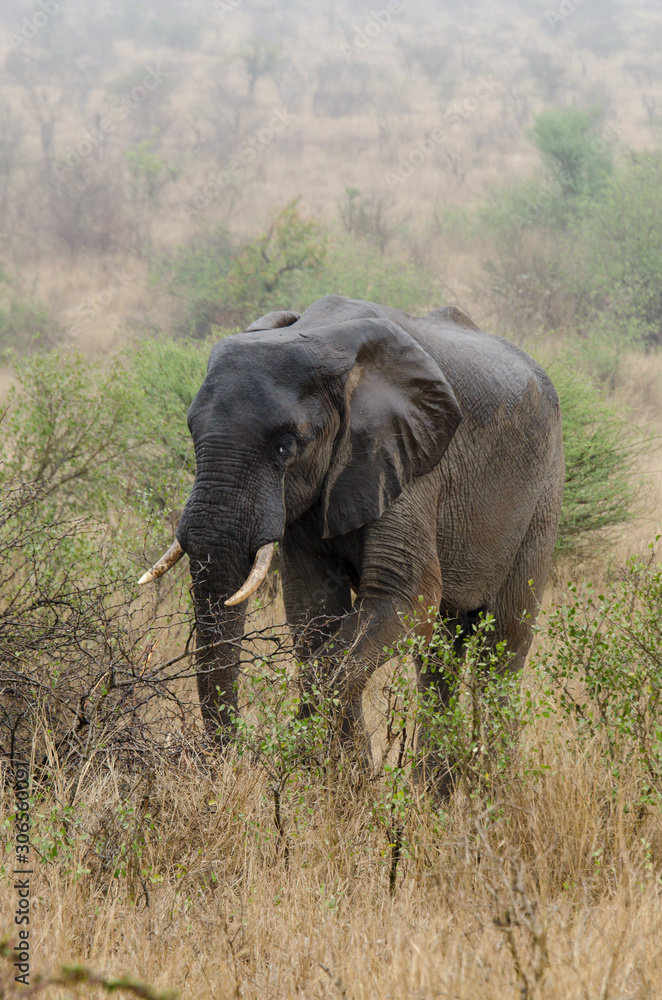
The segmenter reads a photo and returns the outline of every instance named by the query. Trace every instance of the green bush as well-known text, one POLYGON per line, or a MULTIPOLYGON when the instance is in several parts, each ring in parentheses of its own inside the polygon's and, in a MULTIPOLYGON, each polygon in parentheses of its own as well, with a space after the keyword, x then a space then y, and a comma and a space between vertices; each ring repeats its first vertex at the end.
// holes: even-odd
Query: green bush
POLYGON ((443 703, 434 687, 418 697, 417 722, 423 737, 422 746, 411 762, 468 793, 490 794, 504 777, 516 748, 519 708, 519 678, 507 669, 512 655, 507 651, 505 641, 494 643, 495 618, 488 613, 482 614, 465 638, 459 625, 456 634, 451 634, 446 624, 435 620, 430 648, 421 650, 422 662, 435 673, 448 693, 448 700, 443 703), (425 747, 433 747, 435 751, 429 755, 425 747))
POLYGON ((294 201, 278 213, 267 231, 256 239, 245 244, 236 253, 220 291, 228 303, 244 317, 267 310, 276 302, 284 303, 293 297, 298 282, 310 274, 315 275, 322 270, 327 252, 326 239, 319 224, 302 218, 294 201))
POLYGON ((10 391, 3 429, 1 476, 4 482, 40 483, 45 497, 61 498, 73 514, 86 514, 91 508, 104 516, 117 500, 123 468, 130 467, 133 456, 144 443, 141 429, 137 426, 130 402, 130 393, 117 361, 108 366, 91 363, 79 355, 52 352, 22 361, 17 368, 17 382, 10 391))
POLYGON ((569 194, 555 198, 537 178, 500 193, 493 203, 478 210, 477 216, 482 226, 493 236, 495 251, 483 264, 490 279, 484 290, 501 315, 502 323, 520 339, 551 331, 568 333, 576 339, 592 371, 605 382, 615 377, 624 351, 662 344, 662 156, 657 153, 629 153, 591 198, 574 194, 581 186, 581 177, 568 188, 569 194), (552 220, 560 205, 564 207, 565 227, 561 232, 552 220), (572 212, 565 211, 572 202, 572 212))
POLYGON ((50 348, 60 339, 61 333, 57 323, 44 307, 38 304, 29 304, 13 300, 4 310, 0 310, 0 358, 14 352, 24 353, 40 348, 50 348))
POLYGON ((598 108, 583 109, 570 107, 546 110, 537 115, 529 135, 541 155, 544 169, 524 180, 498 189, 487 203, 477 207, 476 219, 481 231, 493 239, 492 252, 483 264, 490 280, 484 290, 501 315, 505 326, 520 338, 555 330, 576 332, 579 324, 585 337, 595 291, 585 272, 585 228, 600 213, 611 186, 614 169, 612 150, 595 134, 600 115, 598 108))
POLYGON ((646 442, 640 430, 614 408, 602 391, 568 359, 561 359, 547 366, 560 397, 566 467, 563 506, 557 546, 557 553, 585 554, 587 550, 605 540, 605 530, 629 521, 633 518, 636 496, 635 461, 646 442))
MULTIPOLYGON (((143 343, 102 364, 65 351, 23 359, 1 421, 0 460, 0 686, 6 695, 0 706, 0 737, 29 742, 45 712, 52 740, 74 757, 102 740, 106 746, 141 735, 144 720, 139 709, 159 691, 158 712, 171 712, 182 686, 173 672, 149 668, 149 653, 166 624, 150 613, 151 594, 137 616, 131 603, 137 595, 138 566, 145 566, 169 544, 190 486, 194 464, 185 413, 205 374, 208 345, 152 341, 143 343)), ((177 577, 170 577, 156 595, 159 606, 179 584, 177 577)), ((175 599, 178 610, 187 605, 185 594, 175 599)), ((186 675, 190 665, 183 663, 175 669, 186 675)))
POLYGON ((580 748, 597 741, 605 748, 603 763, 619 779, 630 765, 634 765, 638 774, 640 801, 653 803, 658 809, 662 801, 662 631, 660 623, 660 609, 662 598, 662 568, 639 558, 629 562, 624 579, 614 587, 602 592, 590 584, 582 587, 572 586, 570 600, 547 615, 540 630, 547 639, 534 663, 553 683, 547 694, 550 709, 575 722, 572 739, 580 748))
POLYGON ((145 533, 156 533, 155 546, 171 538, 178 514, 190 487, 195 461, 186 422, 186 411, 204 378, 209 345, 155 340, 144 342, 105 363, 93 363, 79 355, 56 352, 23 360, 17 368, 17 382, 10 392, 0 445, 0 486, 9 490, 24 482, 38 489, 42 518, 55 524, 63 513, 97 525, 96 537, 85 531, 80 532, 78 559, 84 551, 102 556, 107 546, 123 552, 121 572, 135 566, 145 533), (120 537, 124 540, 121 547, 114 544, 120 537))
POLYGON ((631 153, 612 178, 591 210, 585 210, 579 223, 569 233, 560 250, 566 263, 562 277, 570 295, 577 296, 583 289, 586 302, 585 316, 593 330, 601 333, 604 339, 625 347, 641 344, 662 344, 662 156, 657 153, 631 153))
POLYGON ((60 339, 61 329, 45 307, 37 301, 25 302, 18 297, 14 285, 0 264, 0 363, 13 353, 24 354, 40 348, 47 349, 53 346, 60 339))
POLYGON ((320 226, 301 217, 295 201, 277 214, 267 231, 253 240, 240 243, 223 229, 210 238, 177 248, 169 254, 153 262, 153 280, 165 283, 171 293, 185 301, 187 306, 182 332, 198 337, 207 337, 216 326, 228 329, 246 326, 261 313, 278 308, 292 308, 296 284, 302 275, 318 272, 322 268, 326 253, 326 237, 320 226))
POLYGON ((421 313, 444 304, 443 298, 432 277, 424 269, 395 256, 391 257, 377 253, 372 245, 338 236, 330 240, 324 267, 318 273, 300 276, 296 286, 293 307, 299 310, 304 309, 318 298, 331 293, 375 302, 414 314, 421 313))
POLYGON ((176 332, 199 338, 207 337, 214 326, 233 326, 231 309, 223 299, 222 284, 231 267, 236 251, 230 234, 224 230, 220 230, 211 236, 203 238, 197 238, 152 261, 152 281, 165 285, 169 293, 184 303, 184 319, 179 325, 176 332))

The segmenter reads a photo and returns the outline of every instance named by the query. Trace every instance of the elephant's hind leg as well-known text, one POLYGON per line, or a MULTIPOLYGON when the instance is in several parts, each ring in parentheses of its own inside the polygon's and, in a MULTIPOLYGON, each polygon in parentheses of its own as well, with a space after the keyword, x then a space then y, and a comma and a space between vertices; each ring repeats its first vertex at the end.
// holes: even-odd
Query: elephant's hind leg
MULTIPOLYGON (((488 608, 481 608, 449 618, 443 617, 441 627, 447 640, 444 650, 434 651, 434 645, 426 656, 416 657, 416 664, 420 703, 419 707, 415 765, 413 775, 415 783, 429 791, 440 801, 446 801, 460 784, 463 775, 473 770, 477 762, 476 748, 495 746, 502 728, 493 713, 481 706, 481 693, 487 678, 479 674, 486 659, 479 651, 474 664, 466 663, 467 641, 488 608), (462 699, 456 704, 451 701, 454 695, 462 699)), ((503 639, 501 629, 483 634, 486 654, 503 639)), ((517 655, 525 657, 531 637, 521 634, 522 645, 517 655)), ((509 665, 512 661, 506 658, 504 662, 509 665)), ((508 733, 508 744, 513 742, 508 733)))
MULTIPOLYGON (((554 495, 551 489, 541 497, 511 568, 503 585, 488 609, 494 616, 494 630, 485 637, 491 648, 505 643, 505 654, 497 667, 503 675, 518 676, 524 666, 532 642, 533 628, 550 568, 557 530, 554 495)), ((519 722, 513 711, 509 711, 510 699, 505 685, 503 692, 494 702, 490 712, 485 707, 482 712, 483 742, 494 759, 499 758, 502 764, 517 753, 519 722)))
MULTIPOLYGON (((414 781, 432 790, 442 800, 454 791, 460 774, 463 749, 459 735, 456 747, 451 725, 448 732, 440 732, 444 711, 448 706, 455 682, 453 674, 460 670, 464 654, 464 643, 483 613, 488 612, 494 616, 493 631, 486 634, 486 641, 492 648, 505 641, 507 654, 502 661, 502 670, 517 674, 524 665, 531 643, 533 626, 549 571, 557 531, 558 487, 551 486, 540 499, 507 577, 497 594, 484 607, 448 616, 448 610, 441 606, 440 612, 454 649, 454 662, 445 666, 441 657, 432 654, 416 662, 420 694, 431 693, 428 709, 423 711, 417 742, 417 761, 414 771, 414 781), (433 706, 438 707, 437 720, 431 710, 433 706)), ((492 719, 483 717, 487 745, 495 741, 501 728, 493 714, 492 719)), ((515 743, 513 732, 501 733, 512 747, 515 743)))
POLYGON ((495 617, 495 628, 492 643, 505 641, 509 656, 503 667, 511 672, 517 672, 523 668, 532 640, 533 628, 549 572, 557 533, 558 520, 556 495, 559 491, 551 486, 540 498, 532 519, 505 581, 489 608, 495 617))

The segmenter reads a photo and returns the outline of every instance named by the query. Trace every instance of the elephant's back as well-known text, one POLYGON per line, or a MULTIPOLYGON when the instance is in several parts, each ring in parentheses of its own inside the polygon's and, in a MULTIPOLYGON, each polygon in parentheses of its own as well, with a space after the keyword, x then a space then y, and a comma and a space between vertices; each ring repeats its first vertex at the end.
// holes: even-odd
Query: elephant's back
POLYGON ((512 412, 532 390, 539 395, 539 409, 552 421, 559 408, 558 398, 552 382, 542 368, 520 348, 499 336, 482 331, 457 307, 444 307, 421 317, 414 317, 399 310, 366 301, 328 295, 312 304, 294 325, 293 329, 306 330, 359 319, 384 317, 398 324, 434 358, 453 389, 465 416, 483 426, 492 421, 499 412, 512 412))
POLYGON ((466 315, 454 307, 446 307, 419 318, 400 313, 388 317, 400 323, 415 340, 434 358, 451 385, 465 416, 483 427, 501 415, 513 414, 526 399, 530 416, 537 411, 545 422, 558 420, 559 402, 554 385, 544 369, 518 346, 496 335, 484 332, 474 325, 466 315))

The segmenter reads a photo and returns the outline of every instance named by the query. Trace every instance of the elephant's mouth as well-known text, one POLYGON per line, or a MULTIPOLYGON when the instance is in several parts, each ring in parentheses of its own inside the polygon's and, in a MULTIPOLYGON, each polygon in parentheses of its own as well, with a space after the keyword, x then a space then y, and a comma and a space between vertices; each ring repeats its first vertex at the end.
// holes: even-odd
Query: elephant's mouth
MULTIPOLYGON (((272 541, 260 547, 257 551, 251 571, 241 588, 224 602, 226 606, 233 606, 241 603, 254 594, 266 577, 273 555, 276 542, 272 541)), ((151 569, 140 578, 139 585, 151 582, 161 577, 179 561, 184 554, 184 550, 177 539, 173 544, 151 569)))

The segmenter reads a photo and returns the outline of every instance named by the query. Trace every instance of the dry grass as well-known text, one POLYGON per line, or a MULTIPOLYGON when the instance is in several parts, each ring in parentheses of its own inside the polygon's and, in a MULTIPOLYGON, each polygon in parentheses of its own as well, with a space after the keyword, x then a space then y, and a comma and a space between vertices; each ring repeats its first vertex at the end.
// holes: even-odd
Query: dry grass
MULTIPOLYGON (((463 997, 662 997, 662 924, 657 867, 662 841, 660 816, 643 819, 625 809, 629 788, 612 789, 597 782, 599 746, 579 756, 552 727, 543 726, 523 753, 519 769, 490 810, 467 800, 456 800, 441 820, 422 802, 412 816, 412 854, 401 865, 395 898, 388 893, 388 838, 372 812, 377 789, 334 784, 298 789, 285 808, 289 861, 274 827, 273 802, 268 782, 258 769, 237 761, 213 762, 191 749, 177 761, 152 761, 143 773, 127 774, 109 761, 81 784, 72 810, 90 836, 51 862, 35 865, 33 931, 34 971, 52 972, 74 958, 111 977, 127 974, 189 997, 463 997), (542 750, 549 770, 539 777, 525 769, 542 750), (112 878, 124 844, 129 873, 112 878), (132 849, 140 849, 141 878, 130 861, 132 849)), ((70 788, 61 775, 34 805, 36 843, 47 827, 47 817, 70 788)), ((1 931, 10 934, 14 892, 7 877, 0 883, 1 931)), ((5 795, 2 820, 8 819, 9 800, 5 795)))
MULTIPOLYGON (((82 963, 109 979, 123 975, 192 997, 460 998, 654 998, 662 996, 662 915, 661 904, 662 817, 656 809, 640 805, 635 766, 613 779, 601 740, 579 742, 571 725, 553 714, 526 727, 517 759, 478 795, 457 794, 445 809, 412 795, 402 822, 403 853, 391 895, 393 823, 388 804, 396 782, 388 769, 369 782, 346 770, 300 770, 284 788, 278 825, 268 761, 236 753, 219 760, 196 729, 173 735, 172 748, 124 763, 101 753, 84 771, 34 767, 37 783, 33 806, 32 971, 54 976, 62 964, 82 963)), ((374 751, 385 748, 384 696, 391 668, 385 667, 372 679, 367 696, 374 751)), ((0 935, 14 935, 15 891, 7 853, 0 888, 0 935)), ((0 824, 11 841, 13 800, 5 769, 0 824)), ((282 620, 279 600, 256 614, 255 627, 282 620)), ((539 674, 529 666, 523 686, 539 685, 539 674)), ((62 987, 49 987, 48 996, 66 995, 62 987)))

